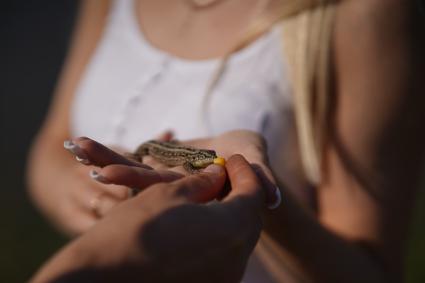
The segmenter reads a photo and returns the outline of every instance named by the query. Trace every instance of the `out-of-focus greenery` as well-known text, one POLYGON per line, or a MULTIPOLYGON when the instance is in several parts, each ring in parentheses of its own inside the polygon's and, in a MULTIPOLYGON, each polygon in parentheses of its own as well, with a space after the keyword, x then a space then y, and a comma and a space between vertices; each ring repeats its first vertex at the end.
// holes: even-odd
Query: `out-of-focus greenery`
POLYGON ((69 36, 77 9, 78 1, 72 0, 46 0, 42 1, 22 0, 1 0, 0 5, 0 150, 0 170, 0 283, 26 282, 39 266, 67 241, 52 229, 32 206, 25 193, 25 161, 29 146, 43 120, 67 49, 69 36))
POLYGON ((421 282, 425 282, 425 177, 424 179, 422 189, 419 194, 413 216, 407 253, 406 263, 407 271, 407 282, 412 283, 421 282))
POLYGON ((0 257, 0 282, 10 283, 17 282, 27 282, 36 269, 60 248, 66 242, 65 238, 61 236, 52 229, 29 204, 28 200, 19 193, 19 199, 14 196, 1 196, 2 206, 0 217, 1 228, 0 237, 1 248, 0 257))

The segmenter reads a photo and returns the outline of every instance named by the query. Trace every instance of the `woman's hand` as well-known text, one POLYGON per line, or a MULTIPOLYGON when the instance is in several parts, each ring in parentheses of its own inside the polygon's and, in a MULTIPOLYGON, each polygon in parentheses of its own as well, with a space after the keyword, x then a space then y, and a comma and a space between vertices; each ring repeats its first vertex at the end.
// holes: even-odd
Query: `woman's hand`
MULTIPOLYGON (((67 158, 62 170, 56 168, 60 174, 60 181, 61 185, 54 190, 47 192, 41 191, 37 197, 44 199, 43 203, 49 204, 41 208, 46 212, 46 214, 61 230, 70 235, 78 235, 86 231, 100 219, 105 216, 110 209, 130 197, 131 193, 125 183, 121 184, 105 184, 95 181, 91 172, 104 164, 125 164, 135 166, 139 168, 151 168, 142 164, 133 162, 124 158, 120 155, 97 143, 89 141, 88 143, 103 147, 101 151, 96 151, 96 148, 90 148, 90 151, 98 162, 95 164, 90 164, 85 160, 77 159, 86 166, 80 164, 67 158), (115 153, 112 157, 108 153, 115 153)), ((71 141, 64 142, 64 147, 75 154, 78 157, 85 156, 85 152, 75 143, 71 141)), ((167 173, 164 180, 175 180, 179 175, 173 174, 167 179, 167 173)), ((77 139, 80 144, 84 144, 85 139, 81 138, 77 139)), ((35 176, 40 179, 42 176, 35 176)))
POLYGON ((68 172, 63 175, 63 182, 68 185, 58 189, 60 194, 56 199, 57 203, 57 207, 55 211, 50 214, 59 225, 67 232, 72 235, 77 235, 83 233, 96 223, 100 218, 104 217, 109 210, 117 204, 129 198, 128 188, 118 185, 105 185, 98 182, 94 182, 89 175, 91 167, 79 166, 79 164, 74 164, 67 168, 68 172))
MULTIPOLYGON (((188 174, 181 166, 170 168, 160 163, 149 156, 143 157, 143 164, 130 160, 98 143, 87 138, 78 138, 74 142, 80 149, 76 151, 77 159, 84 164, 91 164, 102 168, 92 172, 92 177, 98 181, 105 184, 114 184, 123 185, 132 188, 137 188, 141 190, 154 183, 173 181, 188 174), (146 180, 145 175, 151 176, 146 180)), ((267 200, 270 208, 274 208, 278 206, 281 200, 279 191, 272 173, 268 166, 266 145, 262 137, 254 132, 242 130, 228 132, 213 138, 208 138, 182 142, 182 143, 199 148, 212 149, 216 151, 218 155, 227 158, 234 154, 241 154, 248 160, 266 187, 266 192, 267 200)))
MULTIPOLYGON (((128 199, 131 194, 128 188, 135 188, 142 190, 149 186, 157 183, 174 181, 188 174, 181 166, 171 168, 167 167, 148 156, 143 159, 143 164, 126 158, 122 155, 89 138, 81 137, 65 143, 65 147, 76 155, 78 161, 87 166, 82 166, 76 163, 72 166, 73 174, 69 174, 70 179, 65 182, 74 184, 73 189, 66 188, 60 198, 64 204, 57 211, 59 217, 57 222, 62 223, 66 220, 66 226, 71 228, 79 234, 90 227, 98 220, 106 215, 108 211, 118 204, 128 199), (77 183, 81 185, 75 187, 77 183), (93 180, 90 180, 89 174, 93 180)), ((251 131, 240 130, 228 132, 217 137, 201 139, 183 142, 184 144, 207 149, 214 149, 218 155, 227 159, 234 154, 241 154, 248 160, 262 182, 266 189, 266 198, 269 208, 273 209, 279 206, 281 200, 280 191, 277 187, 272 173, 268 166, 266 145, 261 136, 251 131)), ((221 194, 214 197, 221 198, 221 194)))
POLYGON ((33 156, 30 160, 31 166, 29 177, 31 184, 31 188, 30 192, 35 201, 38 206, 51 221, 62 231, 69 235, 77 235, 83 233, 96 223, 98 219, 104 216, 111 207, 124 200, 128 199, 128 188, 120 185, 105 185, 94 181, 90 178, 89 174, 93 167, 80 165, 67 154, 60 146, 52 146, 51 153, 40 146, 34 151, 33 156))
POLYGON ((261 229, 260 213, 265 202, 264 191, 257 176, 247 161, 242 157, 237 155, 229 158, 226 167, 232 190, 222 201, 206 204, 200 204, 214 199, 223 189, 226 178, 225 170, 221 166, 211 165, 202 173, 185 177, 170 183, 162 183, 150 186, 134 198, 112 209, 108 215, 89 231, 69 245, 44 267, 32 282, 75 282, 79 281, 102 282, 128 282, 136 280, 151 282, 240 282, 248 257, 256 243, 261 229))

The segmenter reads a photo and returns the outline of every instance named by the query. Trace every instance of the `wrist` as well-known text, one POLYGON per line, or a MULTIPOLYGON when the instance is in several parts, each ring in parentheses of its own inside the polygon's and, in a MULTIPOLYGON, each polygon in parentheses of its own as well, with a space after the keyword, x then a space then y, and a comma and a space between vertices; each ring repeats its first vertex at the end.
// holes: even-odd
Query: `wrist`
POLYGON ((94 278, 96 278, 95 270, 93 266, 95 256, 90 251, 83 248, 84 244, 77 239, 66 246, 62 249, 38 271, 31 281, 33 283, 56 282, 56 281, 63 282, 95 282, 94 278))

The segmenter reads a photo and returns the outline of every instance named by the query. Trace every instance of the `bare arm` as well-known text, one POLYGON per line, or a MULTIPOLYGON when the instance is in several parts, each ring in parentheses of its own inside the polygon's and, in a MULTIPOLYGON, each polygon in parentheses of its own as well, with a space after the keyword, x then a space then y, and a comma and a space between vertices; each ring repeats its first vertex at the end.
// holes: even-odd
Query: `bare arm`
MULTIPOLYGON (((70 134, 69 123, 70 107, 77 84, 101 34, 108 9, 108 2, 100 0, 81 1, 81 7, 69 52, 46 119, 42 128, 32 148, 29 160, 28 177, 30 192, 38 207, 65 232, 72 234, 79 233, 92 225, 95 220, 93 213, 89 210, 89 201, 102 191, 102 187, 89 181, 87 168, 79 167, 72 158, 63 148, 63 141, 69 138, 70 134)), ((115 196, 109 194, 111 202, 115 200, 115 196)))
POLYGON ((389 0, 347 0, 338 5, 336 19, 336 28, 334 34, 334 56, 336 80, 336 109, 333 119, 333 131, 325 152, 324 179, 318 190, 318 219, 299 210, 297 204, 290 199, 269 217, 267 225, 270 233, 292 256, 295 261, 317 282, 385 282, 402 280, 403 243, 406 237, 410 213, 423 162, 425 136, 425 102, 424 89, 420 76, 425 70, 424 54, 424 33, 412 1, 389 0))

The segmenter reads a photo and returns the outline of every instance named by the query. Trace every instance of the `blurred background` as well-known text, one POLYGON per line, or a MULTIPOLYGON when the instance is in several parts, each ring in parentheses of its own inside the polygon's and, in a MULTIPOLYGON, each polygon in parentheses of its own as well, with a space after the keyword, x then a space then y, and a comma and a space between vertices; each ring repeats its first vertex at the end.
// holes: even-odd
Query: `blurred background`
MULTIPOLYGON (((0 5, 0 132, 1 157, 0 224, 0 282, 25 282, 46 259, 67 242, 66 238, 59 234, 46 222, 32 205, 26 193, 25 184, 25 163, 28 150, 32 140, 42 122, 66 53, 70 34, 78 7, 78 1, 72 0, 14 0, 1 0, 0 5)), ((425 175, 424 184, 413 215, 408 249, 406 250, 407 274, 406 282, 425 282, 425 175)))

